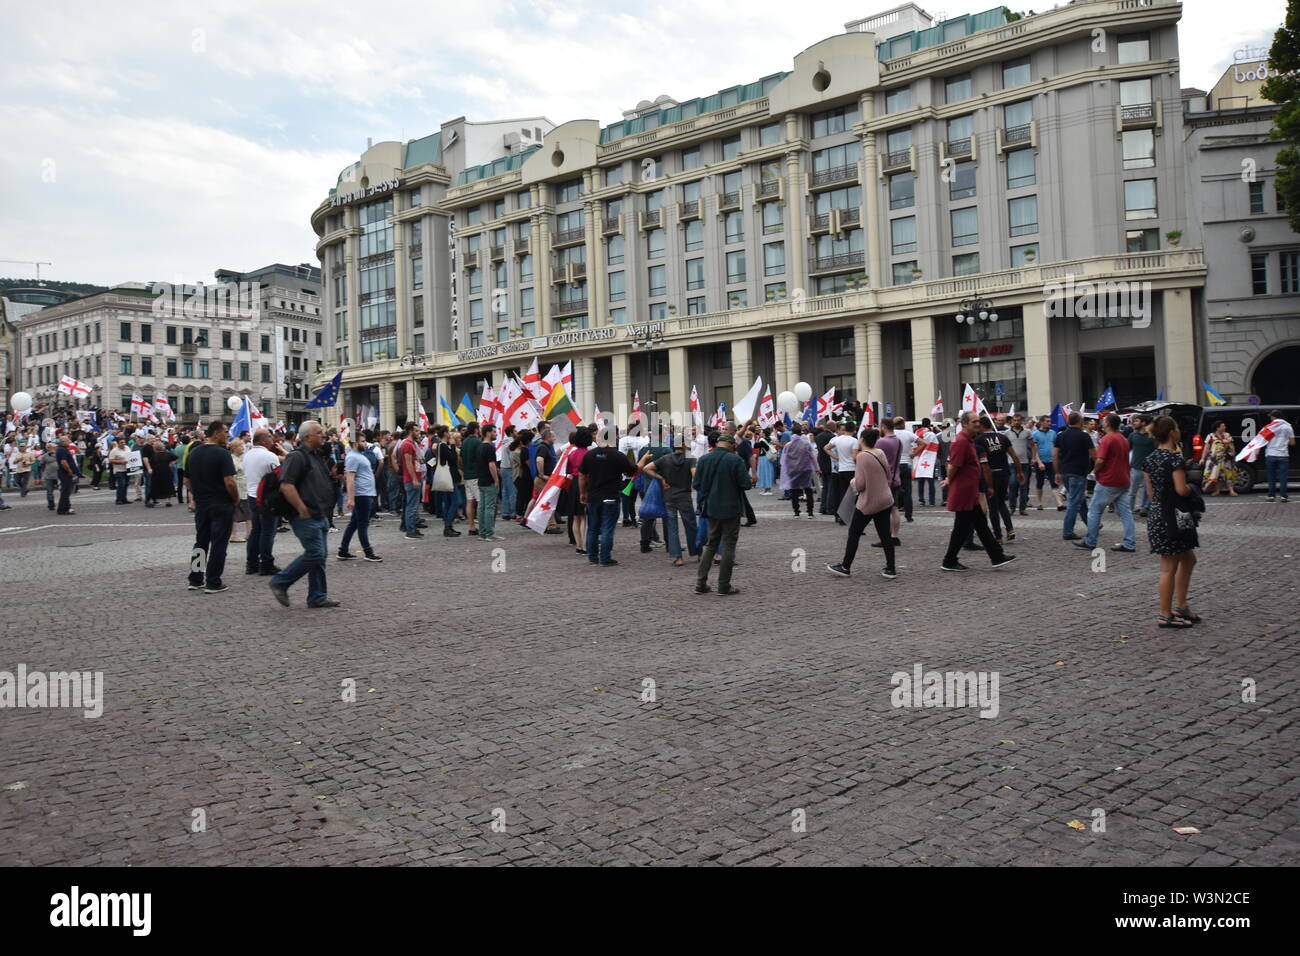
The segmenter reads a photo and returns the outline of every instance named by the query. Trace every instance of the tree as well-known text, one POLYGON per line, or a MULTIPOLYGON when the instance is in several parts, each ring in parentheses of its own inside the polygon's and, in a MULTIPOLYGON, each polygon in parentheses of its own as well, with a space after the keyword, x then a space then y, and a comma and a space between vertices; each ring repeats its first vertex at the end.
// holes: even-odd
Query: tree
POLYGON ((1287 143, 1278 153, 1275 187, 1292 229, 1300 233, 1300 148, 1300 78, 1300 0, 1289 0, 1284 25, 1276 31, 1269 55, 1269 65, 1274 74, 1261 86, 1261 96, 1279 105, 1271 136, 1287 143))

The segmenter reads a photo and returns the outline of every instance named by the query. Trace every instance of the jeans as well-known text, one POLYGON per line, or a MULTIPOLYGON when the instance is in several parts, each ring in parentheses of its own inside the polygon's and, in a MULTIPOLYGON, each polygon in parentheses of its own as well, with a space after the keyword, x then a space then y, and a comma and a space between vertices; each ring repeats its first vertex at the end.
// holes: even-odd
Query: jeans
POLYGON ((116 502, 120 504, 123 503, 128 503, 127 491, 128 487, 128 476, 126 472, 114 472, 112 476, 116 494, 116 502))
POLYGON ((854 473, 846 470, 833 473, 832 490, 831 513, 835 515, 843 498, 850 486, 854 473))
POLYGON ((1129 500, 1130 510, 1140 510, 1137 501, 1137 496, 1140 490, 1142 497, 1141 511, 1149 508, 1150 502, 1149 496, 1146 490, 1145 473, 1139 468, 1131 468, 1130 475, 1130 483, 1129 500))
POLYGON ((1135 549, 1135 526, 1129 499, 1129 488, 1125 486, 1108 486, 1097 484, 1087 516, 1087 529, 1083 543, 1091 547, 1096 547, 1103 513, 1110 504, 1114 504, 1116 513, 1122 521, 1124 534, 1123 544, 1125 548, 1135 549))
POLYGON ((638 493, 638 489, 634 485, 630 493, 625 495, 620 495, 623 520, 628 521, 632 521, 636 519, 636 509, 635 504, 638 493))
POLYGON ((60 472, 59 479, 60 496, 57 508, 57 514, 65 514, 69 513, 71 504, 70 497, 73 492, 75 481, 75 476, 64 472, 60 472))
POLYGON ((840 563, 847 570, 851 569, 859 544, 859 540, 869 522, 873 522, 885 554, 887 569, 894 569, 895 551, 891 527, 891 508, 886 508, 872 515, 868 515, 855 508, 849 527, 847 543, 844 557, 840 563))
POLYGON ((515 513, 517 492, 512 469, 498 466, 498 471, 500 483, 500 507, 499 511, 501 515, 512 517, 515 513))
POLYGON ((498 489, 496 485, 483 486, 481 483, 479 487, 478 526, 480 538, 494 536, 497 507, 497 495, 498 489))
POLYGON ((447 492, 434 492, 436 514, 441 514, 446 529, 452 529, 456 514, 456 495, 454 490, 447 492))
POLYGON ((1010 472, 998 470, 992 472, 994 483, 994 494, 989 503, 989 511, 992 521, 992 527, 995 537, 1002 537, 1002 524, 1008 532, 1013 530, 1013 526, 1010 512, 1007 502, 1010 472))
POLYGON ((1013 468, 1010 473, 1009 488, 1009 507, 1012 512, 1027 510, 1029 491, 1028 480, 1029 476, 1028 465, 1023 465, 1025 480, 1021 480, 1021 469, 1013 468))
POLYGON ((251 518, 251 526, 246 545, 246 572, 251 573, 256 572, 269 574, 274 566, 273 548, 278 520, 276 516, 264 513, 258 506, 255 497, 248 497, 247 502, 251 518))
POLYGON ((421 496, 421 482, 402 482, 404 496, 403 519, 401 525, 401 530, 408 534, 418 531, 419 507, 421 496))
POLYGON ((234 507, 228 498, 216 501, 196 502, 195 519, 196 538, 193 548, 188 581, 191 586, 221 587, 228 542, 234 522, 234 507))
POLYGON ((679 533, 678 522, 679 516, 684 527, 688 553, 692 556, 697 556, 701 553, 696 544, 697 528, 696 514, 693 508, 678 508, 668 504, 667 509, 668 515, 666 521, 666 548, 672 558, 682 557, 681 537, 679 533))
POLYGON ((820 472, 821 482, 821 500, 819 513, 825 515, 834 515, 839 502, 830 500, 835 496, 837 472, 820 472))
POLYGON ((364 553, 368 555, 374 554, 368 536, 368 528, 377 500, 371 496, 358 495, 354 497, 355 506, 339 547, 339 554, 347 554, 353 535, 356 534, 364 553))
POLYGON ((295 516, 289 520, 292 530, 302 545, 304 551, 286 567, 271 577, 272 587, 287 589, 305 575, 308 579, 307 603, 309 607, 317 606, 327 598, 325 565, 329 524, 328 517, 302 518, 295 516))
POLYGON ((953 567, 957 562, 959 550, 972 530, 979 538, 981 544, 992 561, 996 563, 1004 557, 1005 553, 994 537, 982 509, 977 505, 972 509, 954 512, 954 526, 950 537, 949 546, 943 562, 946 566, 953 567))
POLYGON ((387 479, 387 484, 390 510, 401 514, 404 510, 404 499, 403 484, 397 472, 389 472, 387 479))
POLYGON ((930 478, 920 478, 916 479, 918 497, 920 505, 927 505, 927 497, 926 492, 928 487, 929 494, 928 499, 929 505, 934 506, 936 503, 936 479, 932 477, 930 478))
POLYGON ((57 476, 54 477, 45 478, 44 482, 47 500, 47 504, 50 510, 54 510, 56 506, 55 494, 59 487, 59 481, 57 476))
POLYGON ((709 537, 701 557, 697 577, 697 586, 705 586, 708 582, 708 578, 715 554, 720 554, 722 559, 719 567, 718 586, 721 591, 729 588, 734 565, 740 524, 740 516, 728 518, 709 518, 709 537))
MULTIPOLYGON (((596 564, 607 564, 611 559, 614 535, 620 512, 620 501, 589 501, 587 505, 587 525, 585 546, 589 563, 596 564)), ((619 496, 625 499, 629 496, 619 496)))
POLYGON ((1289 455, 1279 456, 1270 456, 1266 455, 1264 459, 1268 488, 1267 494, 1271 497, 1275 496, 1284 498, 1288 497, 1288 483, 1289 455))
POLYGON ((900 482, 899 489, 899 507, 907 521, 912 519, 913 508, 911 475, 912 467, 910 463, 900 463, 898 469, 900 482))
POLYGON ((1067 498, 1066 508, 1063 525, 1063 537, 1067 537, 1074 533, 1076 517, 1081 516, 1086 487, 1086 477, 1081 475, 1063 475, 1062 480, 1066 490, 1067 498))

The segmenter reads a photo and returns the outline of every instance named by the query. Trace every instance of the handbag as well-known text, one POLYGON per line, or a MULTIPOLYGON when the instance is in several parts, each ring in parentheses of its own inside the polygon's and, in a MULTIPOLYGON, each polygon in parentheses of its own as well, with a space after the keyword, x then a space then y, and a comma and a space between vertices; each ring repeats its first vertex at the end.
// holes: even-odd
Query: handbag
POLYGON ((448 467, 442 465, 441 460, 441 451, 442 447, 440 444, 438 457, 439 463, 433 470, 432 491, 437 492, 448 493, 454 491, 454 485, 450 470, 448 467))
POLYGON ((638 513, 641 518, 654 520, 667 517, 667 511, 664 501, 661 483, 657 481, 648 481, 638 513))

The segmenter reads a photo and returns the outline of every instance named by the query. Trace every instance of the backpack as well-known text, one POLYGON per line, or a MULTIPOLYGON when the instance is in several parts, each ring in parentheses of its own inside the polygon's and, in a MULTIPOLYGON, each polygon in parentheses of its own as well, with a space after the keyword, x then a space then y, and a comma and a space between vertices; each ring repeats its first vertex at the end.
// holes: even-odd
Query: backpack
POLYGON ((257 506, 265 515, 288 519, 296 516, 297 512, 284 495, 281 486, 281 479, 284 462, 264 475, 258 486, 256 498, 257 506))

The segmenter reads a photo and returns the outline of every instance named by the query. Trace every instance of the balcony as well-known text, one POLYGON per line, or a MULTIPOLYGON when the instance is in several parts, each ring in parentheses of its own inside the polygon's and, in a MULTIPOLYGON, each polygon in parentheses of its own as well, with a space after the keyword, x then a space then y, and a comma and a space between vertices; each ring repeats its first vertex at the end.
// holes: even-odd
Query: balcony
POLYGON ((959 139, 947 141, 946 148, 946 157, 954 159, 963 159, 971 157, 973 149, 971 136, 959 139))
POLYGON ((860 207, 852 207, 841 210, 840 220, 843 225, 856 225, 860 223, 861 215, 860 207))
POLYGON ((587 271, 587 264, 582 262, 553 266, 551 272, 553 283, 573 282, 585 278, 587 271))
POLYGON ((531 254, 532 249, 531 240, 531 236, 515 238, 513 250, 515 255, 518 256, 531 254))
POLYGON ((492 260, 501 260, 505 258, 505 248, 502 244, 497 246, 491 246, 489 250, 489 255, 492 260))
POLYGON ((604 234, 620 233, 621 229, 621 216, 615 216, 613 217, 603 217, 602 229, 604 234))
POLYGON ((1032 140, 1032 123, 1007 128, 1004 132, 1004 144, 1007 149, 1030 145, 1032 140))
POLYGON ((836 184, 854 181, 858 180, 858 168, 856 164, 847 165, 814 172, 811 177, 810 184, 811 188, 820 188, 836 184))
POLYGON ((408 257, 412 259, 423 257, 423 243, 416 243, 408 246, 408 257))
POLYGON ((661 224, 661 210, 649 210, 642 213, 642 228, 657 227, 661 224))
POLYGON ((860 251, 815 258, 810 271, 817 272, 837 271, 863 267, 865 259, 864 252, 860 251))
POLYGON ((767 199, 779 197, 781 190, 781 179, 771 179, 762 181, 756 186, 756 194, 759 199, 767 199))
POLYGON ((911 156, 912 152, 910 148, 908 149, 898 150, 885 153, 882 170, 886 172, 905 170, 911 168, 911 156))
POLYGON ((700 206, 699 199, 680 203, 679 212, 679 218, 683 220, 694 219, 699 218, 700 206))
POLYGON ((846 226, 859 224, 861 219, 861 211, 859 206, 835 209, 829 212, 815 215, 811 220, 812 232, 838 231, 846 226))
POLYGON ((372 265, 393 260, 393 255, 392 251, 385 251, 358 259, 358 268, 365 268, 372 265))
POLYGON ((558 231, 553 235, 552 246, 560 246, 576 244, 583 241, 585 236, 585 228, 578 228, 558 231))
POLYGON ((191 342, 183 343, 179 346, 180 355, 190 357, 197 355, 198 347, 197 343, 191 342))
POLYGON ((588 301, 585 297, 576 299, 568 299, 563 301, 557 300, 553 301, 552 310, 553 316, 558 317, 586 313, 588 309, 588 301))
POLYGON ((720 197, 719 208, 723 210, 737 208, 741 205, 741 194, 740 190, 735 190, 722 193, 720 197))
POLYGON ((1150 127, 1157 125, 1157 112, 1155 103, 1147 103, 1143 104, 1119 105, 1119 111, 1120 124, 1122 129, 1130 129, 1150 127))
POLYGON ((306 343, 299 341, 292 341, 290 344, 290 350, 295 353, 300 353, 306 350, 306 343))
POLYGON ((385 301, 394 297, 395 289, 391 288, 372 292, 361 293, 358 297, 358 305, 362 305, 367 304, 373 300, 385 301))

